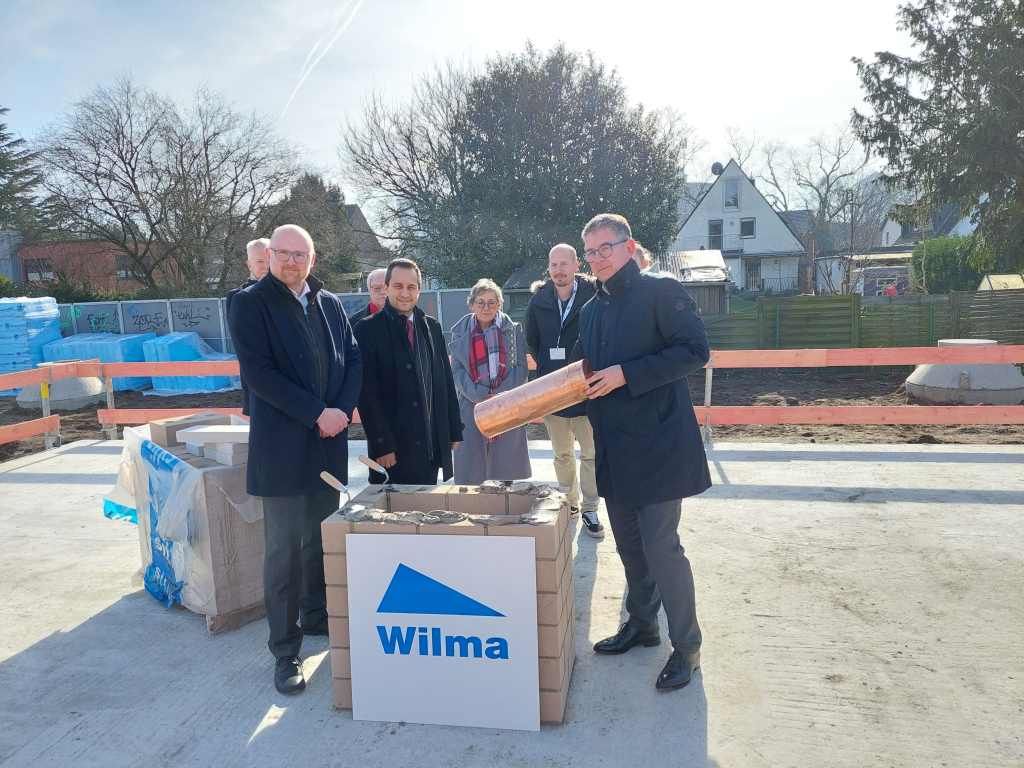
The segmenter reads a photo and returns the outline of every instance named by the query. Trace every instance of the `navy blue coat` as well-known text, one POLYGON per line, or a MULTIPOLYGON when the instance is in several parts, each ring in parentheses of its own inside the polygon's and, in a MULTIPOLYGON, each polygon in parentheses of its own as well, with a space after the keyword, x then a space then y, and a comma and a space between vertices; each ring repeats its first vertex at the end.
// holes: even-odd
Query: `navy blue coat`
MULTIPOLYGON (((526 315, 526 341, 528 350, 537 363, 539 377, 553 372, 569 364, 569 357, 577 342, 579 331, 579 313, 582 308, 594 295, 594 280, 584 275, 576 275, 575 279, 577 284, 576 295, 564 325, 562 327, 555 286, 549 279, 531 296, 526 315), (550 348, 559 345, 566 350, 565 360, 550 360, 550 348)), ((559 411, 556 415, 567 418, 583 416, 587 412, 583 403, 559 411)))
MULTIPOLYGON (((249 277, 241 286, 230 290, 226 295, 226 309, 228 317, 230 317, 231 306, 234 296, 241 291, 259 281, 249 277)), ((242 401, 243 399, 242 411, 244 415, 249 415, 249 394, 247 385, 244 376, 240 376, 240 384, 242 392, 242 401)))
POLYGON ((587 414, 595 430, 597 490, 603 498, 635 506, 689 497, 701 493, 711 485, 707 462, 685 377, 703 367, 709 359, 709 349, 703 322, 696 313, 696 304, 674 277, 643 274, 631 260, 604 284, 599 283, 596 295, 581 310, 579 344, 573 356, 586 358, 595 371, 620 364, 627 384, 606 396, 587 401, 587 414))
POLYGON ((323 399, 318 394, 312 337, 301 316, 301 304, 284 284, 271 274, 233 295, 229 316, 230 329, 242 373, 249 389, 250 429, 247 481, 248 494, 256 496, 287 496, 311 493, 325 487, 319 472, 326 470, 347 483, 348 449, 348 430, 332 438, 320 438, 316 422, 325 407, 339 408, 351 418, 358 399, 363 377, 359 351, 340 298, 322 288, 322 283, 311 275, 308 279, 310 290, 307 298, 324 325, 329 353, 326 390, 323 399))

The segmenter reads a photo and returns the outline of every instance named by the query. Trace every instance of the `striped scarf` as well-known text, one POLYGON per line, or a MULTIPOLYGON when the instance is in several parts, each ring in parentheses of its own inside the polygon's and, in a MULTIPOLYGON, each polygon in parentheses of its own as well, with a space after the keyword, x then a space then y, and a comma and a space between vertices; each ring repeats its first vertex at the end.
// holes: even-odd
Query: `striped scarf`
POLYGON ((478 321, 474 316, 471 333, 468 366, 471 379, 474 383, 487 382, 490 394, 496 392, 506 377, 508 372, 506 347, 503 334, 496 321, 484 331, 480 326, 478 321), (491 378, 489 360, 491 355, 497 355, 497 364, 494 378, 491 378))

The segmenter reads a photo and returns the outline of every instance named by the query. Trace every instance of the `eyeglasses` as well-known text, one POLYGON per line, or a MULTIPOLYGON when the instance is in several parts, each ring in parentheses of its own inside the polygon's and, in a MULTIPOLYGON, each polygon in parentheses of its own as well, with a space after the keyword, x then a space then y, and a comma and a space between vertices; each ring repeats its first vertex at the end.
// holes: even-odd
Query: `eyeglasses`
POLYGON ((627 242, 631 238, 626 238, 615 242, 608 242, 601 245, 597 248, 584 251, 584 256, 587 261, 593 261, 599 258, 604 259, 608 258, 611 254, 614 247, 627 242))
POLYGON ((499 306, 499 302, 496 300, 490 300, 478 299, 474 301, 474 305, 480 308, 485 309, 491 309, 495 308, 499 306))
POLYGON ((278 258, 279 261, 286 263, 291 261, 297 264, 305 263, 309 257, 309 252, 275 249, 271 249, 274 256, 278 258))

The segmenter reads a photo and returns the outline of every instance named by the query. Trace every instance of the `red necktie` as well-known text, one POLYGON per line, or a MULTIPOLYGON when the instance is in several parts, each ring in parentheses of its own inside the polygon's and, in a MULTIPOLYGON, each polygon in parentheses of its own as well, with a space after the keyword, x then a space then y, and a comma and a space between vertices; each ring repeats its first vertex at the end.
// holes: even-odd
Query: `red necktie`
POLYGON ((415 344, 415 335, 414 326, 412 318, 407 318, 407 335, 409 343, 411 348, 414 348, 415 344))

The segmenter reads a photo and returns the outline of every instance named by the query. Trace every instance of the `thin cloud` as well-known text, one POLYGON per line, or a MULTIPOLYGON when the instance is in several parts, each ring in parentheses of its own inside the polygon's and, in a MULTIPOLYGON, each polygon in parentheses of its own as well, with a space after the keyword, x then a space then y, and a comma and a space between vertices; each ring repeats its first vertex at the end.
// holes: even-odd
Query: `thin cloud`
POLYGON ((299 90, 317 65, 330 50, 334 44, 350 25, 365 0, 348 1, 339 11, 338 16, 339 20, 336 24, 332 35, 326 45, 321 50, 320 47, 326 35, 316 41, 307 56, 300 73, 299 78, 282 111, 279 119, 283 119, 299 90))

